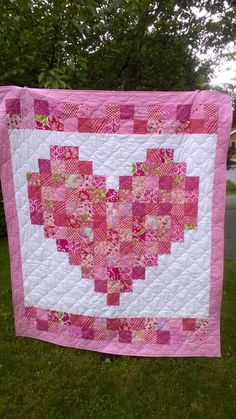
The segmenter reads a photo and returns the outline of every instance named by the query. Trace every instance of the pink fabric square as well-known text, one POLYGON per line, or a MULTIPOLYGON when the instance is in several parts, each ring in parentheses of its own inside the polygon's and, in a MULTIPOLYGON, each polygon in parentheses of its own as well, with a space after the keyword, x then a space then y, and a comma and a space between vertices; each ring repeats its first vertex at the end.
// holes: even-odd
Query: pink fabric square
POLYGON ((191 111, 191 120, 195 120, 198 119, 203 120, 205 117, 205 108, 204 104, 200 103, 196 104, 193 104, 191 111))
POLYGON ((187 191, 190 191, 197 190, 199 186, 199 178, 195 176, 188 176, 185 180, 185 187, 187 191))
POLYGON ((94 329, 84 328, 82 328, 82 338, 85 339, 93 340, 94 338, 94 329))
POLYGON ((145 268, 143 267, 133 267, 132 272, 132 278, 135 279, 145 279, 145 268))
POLYGON ((81 264, 82 259, 81 257, 81 253, 77 253, 69 251, 69 263, 72 265, 77 265, 81 264))
POLYGON ((118 267, 108 267, 107 270, 107 274, 108 278, 110 278, 112 280, 119 280, 120 278, 120 271, 118 267))
POLYGON ((173 178, 170 176, 162 176, 160 177, 159 178, 159 185, 160 189, 171 190, 172 190, 173 182, 173 178))
POLYGON ((156 104, 154 105, 149 105, 148 119, 154 121, 162 120, 164 118, 165 110, 165 106, 160 104, 156 104))
POLYGON ((121 330, 123 331, 119 331, 119 341, 124 343, 128 343, 132 342, 132 332, 127 330, 121 330))
POLYGON ((119 200, 119 192, 114 189, 108 189, 106 193, 106 201, 109 202, 118 202, 119 200))
POLYGON ((204 132, 204 120, 202 119, 191 119, 189 127, 189 132, 192 133, 196 133, 200 134, 204 132))
POLYGON ((116 306, 120 304, 120 293, 108 293, 107 296, 107 304, 112 306, 116 306))
POLYGON ((191 110, 192 105, 191 104, 187 104, 185 105, 178 105, 177 108, 177 120, 183 121, 190 120, 191 110))
POLYGON ((171 236, 171 241, 174 242, 183 242, 184 240, 184 217, 177 219, 173 217, 172 217, 171 236))
MULTIPOLYGON (((78 111, 79 107, 77 102, 63 102, 60 106, 61 111, 62 115, 63 115, 67 118, 76 118, 78 115, 78 111)), ((77 127, 76 128, 77 130, 77 127)))
POLYGON ((20 115, 21 113, 21 103, 20 99, 6 99, 5 103, 6 105, 6 113, 12 115, 20 115))
POLYGON ((41 190, 39 186, 34 186, 28 185, 28 192, 29 198, 35 201, 35 200, 39 200, 37 201, 41 202, 41 190))
POLYGON ((159 255, 166 254, 171 254, 171 243, 169 242, 161 242, 160 240, 158 247, 158 249, 159 255))
POLYGON ((135 215, 140 216, 144 216, 146 213, 146 207, 144 203, 134 202, 132 205, 132 213, 135 217, 135 215))
POLYGON ((183 319, 183 330, 186 331, 194 331, 196 328, 196 319, 192 318, 188 318, 186 319, 187 318, 183 319))
POLYGON ((58 239, 67 239, 68 235, 68 232, 67 227, 57 227, 56 229, 55 238, 58 239))
POLYGON ((134 133, 137 134, 146 134, 148 132, 147 125, 147 121, 143 120, 141 120, 135 119, 134 122, 134 133))
POLYGON ((169 215, 171 214, 172 204, 168 203, 160 203, 158 207, 158 215, 169 215))
POLYGON ((78 118, 78 131, 81 132, 85 132, 83 133, 89 132, 87 133, 92 132, 92 119, 90 119, 78 118))
POLYGON ((82 175, 91 175, 93 173, 92 162, 86 161, 79 161, 79 173, 82 175))
POLYGON ((41 100, 35 99, 34 104, 34 111, 36 115, 44 115, 48 116, 49 114, 49 108, 48 101, 44 100, 41 100))
POLYGON ((50 160, 43 159, 39 159, 39 169, 40 173, 51 173, 51 164, 50 160))
POLYGON ((37 310, 36 308, 31 306, 29 307, 26 306, 25 309, 25 316, 30 319, 36 319, 37 317, 37 310))
POLYGON ((107 293, 107 281, 105 280, 100 280, 98 279, 94 281, 94 288, 95 292, 103 293, 107 293))
POLYGON ((46 320, 37 319, 37 329, 41 331, 47 331, 48 329, 48 321, 46 320))
POLYGON ((107 329, 110 330, 119 330, 120 324, 120 319, 118 318, 107 318, 107 329))
POLYGON ((95 267, 94 270, 94 279, 96 280, 100 280, 104 281, 106 279, 107 273, 107 267, 103 268, 104 267, 95 267))
POLYGON ((43 223, 43 213, 42 211, 38 212, 40 211, 34 211, 30 213, 30 214, 31 223, 34 225, 42 225, 43 223))
POLYGON ((64 171, 65 173, 70 174, 74 174, 79 173, 80 169, 81 162, 78 160, 65 160, 64 171))
POLYGON ((57 251, 62 252, 68 252, 68 241, 64 239, 57 239, 56 242, 57 247, 57 251))
POLYGON ((66 118, 64 121, 64 131, 69 132, 76 132, 78 129, 78 119, 76 118, 66 118))
POLYGON ((55 146, 53 144, 50 148, 50 159, 53 160, 64 160, 65 158, 65 148, 61 146, 55 146))
POLYGON ((159 184, 159 180, 157 176, 147 176, 145 180, 145 188, 148 190, 150 190, 158 188, 159 184))
POLYGON ((130 134, 134 133, 134 123, 133 119, 121 119, 120 122, 119 131, 117 131, 121 134, 123 133, 126 134, 130 134))
POLYGON ((120 105, 115 103, 111 103, 106 105, 106 115, 110 118, 119 118, 120 116, 120 105))
POLYGON ((60 188, 56 188, 54 192, 54 197, 55 201, 65 201, 65 187, 58 187, 60 188))
POLYGON ((177 114, 177 107, 174 105, 166 105, 164 109, 164 115, 163 119, 166 120, 176 120, 177 114))
POLYGON ((122 189, 126 189, 131 190, 132 188, 132 177, 130 176, 120 176, 119 179, 119 188, 122 189))
POLYGON ((168 331, 158 331, 157 334, 157 344, 169 345, 170 343, 170 332, 168 331))
POLYGON ((206 133, 213 134, 217 132, 218 128, 218 119, 216 118, 207 118, 209 119, 205 119, 204 122, 203 132, 206 133))
POLYGON ((148 110, 147 106, 143 106, 135 105, 134 114, 134 120, 142 120, 147 121, 148 119, 148 110))
POLYGON ((134 115, 134 105, 120 105, 120 116, 121 120, 126 119, 132 119, 134 115))

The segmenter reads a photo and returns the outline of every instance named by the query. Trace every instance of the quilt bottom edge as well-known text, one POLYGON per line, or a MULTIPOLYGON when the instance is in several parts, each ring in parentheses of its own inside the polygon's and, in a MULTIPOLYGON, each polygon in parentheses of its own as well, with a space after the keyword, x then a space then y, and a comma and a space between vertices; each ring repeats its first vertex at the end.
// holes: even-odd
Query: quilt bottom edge
POLYGON ((93 352, 99 353, 103 353, 116 356, 127 356, 145 358, 166 358, 170 357, 183 358, 203 358, 222 358, 220 338, 217 342, 212 343, 195 345, 195 348, 184 348, 180 346, 177 348, 158 348, 153 349, 150 345, 146 345, 145 348, 134 347, 127 349, 130 345, 119 343, 100 344, 102 342, 95 342, 85 343, 80 341, 78 344, 69 344, 64 341, 60 341, 60 338, 56 339, 55 336, 51 337, 48 334, 43 337, 43 333, 37 336, 32 333, 22 332, 16 330, 16 336, 18 337, 29 338, 46 342, 50 344, 57 345, 62 347, 93 352), (209 345, 211 345, 211 349, 209 349, 209 345), (113 348, 116 346, 117 350, 113 348))

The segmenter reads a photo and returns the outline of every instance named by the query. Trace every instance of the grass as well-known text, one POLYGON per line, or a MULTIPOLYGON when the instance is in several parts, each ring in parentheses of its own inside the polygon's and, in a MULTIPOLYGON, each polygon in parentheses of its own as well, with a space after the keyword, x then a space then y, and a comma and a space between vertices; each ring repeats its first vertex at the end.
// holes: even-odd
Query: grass
POLYGON ((118 357, 111 363, 101 362, 99 354, 87 351, 65 348, 37 340, 15 337, 14 331, 10 284, 9 259, 6 240, 1 240, 0 264, 1 268, 0 293, 0 337, 0 418, 40 418, 111 419, 141 418, 156 419, 160 418, 169 419, 207 419, 236 418, 235 396, 236 390, 235 328, 236 312, 236 262, 225 261, 225 277, 222 316, 222 359, 194 358, 158 358, 154 359, 118 357))
POLYGON ((232 182, 231 180, 227 180, 226 191, 227 191, 227 195, 236 195, 236 183, 232 182))

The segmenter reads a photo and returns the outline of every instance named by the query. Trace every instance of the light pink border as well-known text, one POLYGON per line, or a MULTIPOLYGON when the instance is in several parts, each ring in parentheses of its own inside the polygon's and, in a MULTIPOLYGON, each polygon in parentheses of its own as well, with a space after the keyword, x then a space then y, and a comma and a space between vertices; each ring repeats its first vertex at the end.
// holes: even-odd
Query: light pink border
POLYGON ((1 177, 7 223, 11 263, 11 269, 13 302, 15 317, 15 327, 17 336, 26 336, 43 340, 65 346, 123 355, 150 356, 156 357, 169 356, 181 357, 196 356, 220 357, 220 313, 223 277, 224 226, 226 173, 225 164, 231 125, 231 100, 229 96, 221 93, 208 91, 186 92, 126 92, 92 91, 74 91, 31 89, 11 86, 0 88, 0 147, 1 177), (21 256, 19 229, 16 208, 13 177, 9 142, 5 119, 5 99, 14 99, 19 97, 33 113, 33 102, 34 98, 59 101, 63 99, 75 101, 84 101, 88 104, 119 102, 121 104, 130 104, 149 105, 155 103, 164 104, 192 104, 195 108, 198 104, 207 103, 219 104, 220 110, 215 163, 213 201, 212 228, 211 284, 210 294, 209 323, 209 333, 203 344, 198 342, 164 345, 148 345, 130 344, 118 342, 104 342, 84 340, 77 337, 73 339, 69 332, 58 336, 52 333, 37 330, 26 321, 25 314, 21 256))

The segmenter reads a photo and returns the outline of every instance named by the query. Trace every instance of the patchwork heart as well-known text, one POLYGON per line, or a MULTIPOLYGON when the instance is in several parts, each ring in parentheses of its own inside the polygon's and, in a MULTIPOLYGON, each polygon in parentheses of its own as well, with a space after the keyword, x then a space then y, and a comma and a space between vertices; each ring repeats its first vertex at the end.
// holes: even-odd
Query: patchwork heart
POLYGON ((171 243, 184 241, 184 230, 197 229, 199 177, 186 175, 186 163, 174 162, 174 149, 146 149, 146 162, 137 162, 132 164, 132 175, 119 176, 119 189, 106 189, 106 176, 94 175, 92 162, 79 160, 79 148, 71 146, 50 146, 50 159, 38 159, 39 173, 27 173, 29 203, 31 223, 44 226, 45 237, 55 239, 58 252, 68 252, 69 264, 81 266, 82 278, 94 280, 94 291, 102 293, 107 293, 107 305, 120 305, 120 294, 132 291, 133 280, 144 280, 147 267, 157 266, 159 256, 171 253, 171 243))

